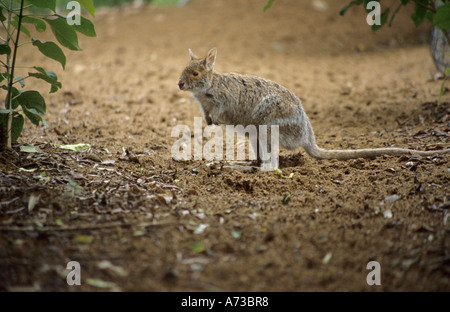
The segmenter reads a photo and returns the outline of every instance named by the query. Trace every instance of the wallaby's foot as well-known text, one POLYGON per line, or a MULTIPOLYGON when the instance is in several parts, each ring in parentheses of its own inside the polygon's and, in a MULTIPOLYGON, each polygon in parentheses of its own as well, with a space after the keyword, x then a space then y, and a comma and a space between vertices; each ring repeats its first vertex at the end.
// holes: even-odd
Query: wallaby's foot
POLYGON ((258 159, 252 161, 251 165, 255 167, 259 168, 264 171, 271 171, 277 168, 279 168, 279 163, 278 159, 276 160, 271 160, 273 161, 267 160, 265 161, 261 160, 258 156, 258 159))
POLYGON ((275 166, 269 161, 265 161, 267 162, 262 162, 260 166, 260 169, 263 171, 272 171, 276 169, 277 167, 278 169, 278 164, 275 165, 275 166))
POLYGON ((261 159, 259 158, 255 159, 257 160, 252 160, 251 162, 251 166, 258 167, 260 167, 262 163, 261 159))

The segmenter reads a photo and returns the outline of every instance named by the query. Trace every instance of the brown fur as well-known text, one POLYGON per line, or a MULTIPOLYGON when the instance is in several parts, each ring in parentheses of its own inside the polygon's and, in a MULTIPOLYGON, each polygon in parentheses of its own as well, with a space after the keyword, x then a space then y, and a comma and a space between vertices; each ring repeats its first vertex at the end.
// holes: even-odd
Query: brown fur
POLYGON ((191 60, 183 71, 178 83, 180 90, 192 92, 193 96, 199 103, 208 125, 213 124, 246 125, 279 125, 279 142, 282 147, 293 150, 301 146, 310 156, 321 159, 336 159, 341 160, 357 158, 372 158, 382 155, 416 154, 426 156, 441 153, 449 153, 450 149, 434 151, 421 151, 399 148, 378 148, 347 150, 330 150, 317 147, 313 130, 309 120, 303 109, 300 99, 287 89, 274 82, 255 76, 235 74, 236 73, 222 74, 216 73, 213 69, 217 53, 217 49, 211 49, 205 58, 197 58, 189 48, 191 60))

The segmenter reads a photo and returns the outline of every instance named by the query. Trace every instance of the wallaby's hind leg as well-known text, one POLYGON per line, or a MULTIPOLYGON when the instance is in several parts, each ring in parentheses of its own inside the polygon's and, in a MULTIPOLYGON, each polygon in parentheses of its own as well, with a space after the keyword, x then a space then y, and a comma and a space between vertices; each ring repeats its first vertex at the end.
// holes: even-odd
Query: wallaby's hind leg
MULTIPOLYGON (((255 167, 260 167, 262 162, 259 153, 258 146, 259 148, 258 137, 258 130, 257 132, 256 139, 250 139, 249 137, 249 144, 251 148, 253 153, 256 158, 255 160, 252 160, 252 165, 257 166, 255 167)), ((249 157, 251 152, 249 150, 249 157)))

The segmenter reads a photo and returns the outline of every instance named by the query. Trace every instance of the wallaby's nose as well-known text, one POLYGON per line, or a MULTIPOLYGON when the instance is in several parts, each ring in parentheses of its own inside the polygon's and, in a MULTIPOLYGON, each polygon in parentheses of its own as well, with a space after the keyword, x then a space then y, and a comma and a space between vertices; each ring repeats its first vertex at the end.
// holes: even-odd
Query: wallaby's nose
POLYGON ((185 84, 185 83, 180 80, 178 83, 179 89, 182 90, 183 90, 183 88, 185 84))

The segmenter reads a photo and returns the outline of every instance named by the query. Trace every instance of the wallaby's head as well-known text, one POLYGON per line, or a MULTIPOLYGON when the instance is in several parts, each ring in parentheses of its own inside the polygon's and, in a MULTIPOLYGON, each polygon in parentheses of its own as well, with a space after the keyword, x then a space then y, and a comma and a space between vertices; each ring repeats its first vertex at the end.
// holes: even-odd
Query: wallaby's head
POLYGON ((185 91, 189 91, 193 92, 202 90, 210 86, 210 80, 212 76, 215 61, 218 49, 214 48, 210 50, 205 58, 198 58, 189 48, 190 59, 189 63, 183 71, 180 78, 178 82, 179 89, 185 91))

